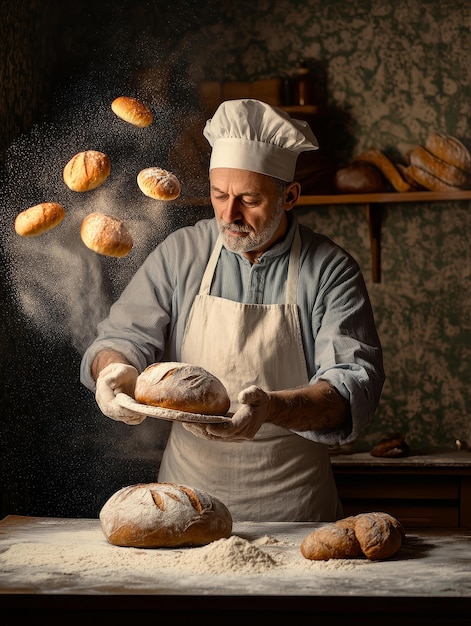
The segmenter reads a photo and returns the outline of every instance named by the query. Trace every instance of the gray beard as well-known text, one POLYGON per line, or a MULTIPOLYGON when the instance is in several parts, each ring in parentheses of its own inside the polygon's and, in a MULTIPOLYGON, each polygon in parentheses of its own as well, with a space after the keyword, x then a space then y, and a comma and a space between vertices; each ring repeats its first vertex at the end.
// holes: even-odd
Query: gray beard
POLYGON ((245 226, 239 227, 236 225, 227 223, 222 220, 218 221, 218 227, 223 236, 224 245, 230 250, 234 252, 251 252, 261 247, 269 241, 276 231, 280 223, 284 210, 282 202, 278 202, 275 207, 273 214, 263 230, 256 233, 250 228, 245 226), (229 227, 233 230, 250 233, 245 237, 234 237, 229 234, 227 230, 229 227))

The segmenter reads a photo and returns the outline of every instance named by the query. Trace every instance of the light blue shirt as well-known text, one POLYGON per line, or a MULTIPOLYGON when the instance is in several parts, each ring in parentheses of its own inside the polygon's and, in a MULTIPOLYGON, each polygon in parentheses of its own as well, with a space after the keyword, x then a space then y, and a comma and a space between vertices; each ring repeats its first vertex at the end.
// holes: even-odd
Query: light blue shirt
MULTIPOLYGON (((312 383, 320 379, 329 381, 350 403, 352 422, 340 431, 307 431, 299 434, 317 442, 336 445, 353 441, 370 422, 378 404, 385 379, 381 347, 366 286, 358 265, 348 253, 326 237, 299 224, 302 244, 297 292, 297 300, 304 350, 309 378, 312 383)), ((219 233, 214 217, 173 232, 147 257, 119 298, 112 306, 108 317, 98 325, 97 338, 84 354, 81 366, 81 382, 92 391, 96 385, 91 375, 91 365, 99 350, 112 349, 121 353, 140 371, 152 363, 164 360, 181 361, 181 345, 188 316, 212 250, 219 233)), ((211 295, 244 303, 284 304, 290 247, 298 224, 289 212, 290 226, 285 238, 262 255, 258 263, 252 264, 241 254, 222 248, 211 288, 211 295)))

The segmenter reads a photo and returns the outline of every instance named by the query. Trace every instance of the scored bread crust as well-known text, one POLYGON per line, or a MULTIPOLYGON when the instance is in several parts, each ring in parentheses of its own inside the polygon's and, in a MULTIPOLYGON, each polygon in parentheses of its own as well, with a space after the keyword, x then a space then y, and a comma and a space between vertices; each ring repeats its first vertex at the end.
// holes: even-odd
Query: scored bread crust
POLYGON ((31 237, 38 236, 54 228, 62 221, 65 216, 65 210, 63 206, 54 202, 44 202, 26 209, 17 215, 15 219, 14 227, 17 234, 24 237, 31 237))
POLYGON ((441 133, 431 133, 426 140, 425 147, 428 151, 443 161, 453 166, 462 170, 468 174, 471 174, 471 154, 462 142, 455 137, 441 133))
POLYGON ((230 400, 226 388, 220 380, 201 367, 186 363, 176 362, 165 362, 149 365, 137 378, 134 393, 135 400, 142 404, 193 413, 208 415, 225 415, 230 407, 230 400))
POLYGON ((105 256, 116 257, 124 257, 129 253, 133 246, 133 239, 124 222, 115 217, 96 212, 88 215, 83 219, 80 232, 83 243, 90 249, 105 256))
POLYGON ((151 198, 164 201, 170 201, 175 199, 180 195, 181 187, 179 180, 173 173, 161 168, 155 167, 150 167, 140 171, 137 177, 137 181, 139 188, 143 194, 151 198))
POLYGON ((99 517, 102 530, 109 543, 125 547, 147 547, 152 548, 191 545, 205 545, 213 541, 229 537, 232 530, 232 515, 223 502, 205 491, 171 483, 145 483, 124 487, 110 497, 101 509, 99 517))
POLYGON ((342 559, 355 558, 363 555, 370 560, 380 560, 388 558, 397 552, 405 539, 405 532, 401 523, 395 517, 383 512, 373 512, 351 516, 317 528, 304 538, 300 546, 301 552, 306 559, 315 560, 342 559))
POLYGON ((447 185, 458 188, 462 188, 469 183, 470 177, 464 170, 454 166, 439 158, 433 154, 427 149, 419 145, 413 148, 409 153, 409 161, 411 165, 421 168, 447 185))
POLYGON ((109 176, 111 171, 111 163, 109 157, 102 152, 94 150, 88 150, 76 154, 71 158, 65 166, 63 172, 63 179, 66 185, 72 190, 78 192, 84 192, 92 190, 103 184, 109 176))
POLYGON ((149 126, 153 120, 153 115, 150 109, 142 102, 133 97, 121 96, 112 101, 111 107, 114 113, 123 120, 135 126, 143 128, 149 126))
POLYGON ((421 167, 414 165, 409 165, 406 169, 408 176, 412 177, 420 186, 430 191, 447 192, 460 191, 460 187, 453 186, 448 184, 421 167))

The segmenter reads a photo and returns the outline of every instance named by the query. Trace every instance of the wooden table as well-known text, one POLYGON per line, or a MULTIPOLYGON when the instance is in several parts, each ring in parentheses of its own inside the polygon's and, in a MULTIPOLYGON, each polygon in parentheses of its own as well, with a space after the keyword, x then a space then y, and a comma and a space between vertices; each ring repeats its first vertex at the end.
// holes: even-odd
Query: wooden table
POLYGON ((213 571, 195 571, 188 564, 203 548, 147 550, 112 546, 106 542, 97 519, 67 519, 9 516, 0 521, 0 614, 12 616, 11 624, 32 609, 31 616, 47 616, 47 623, 62 623, 70 617, 112 616, 114 623, 128 623, 152 615, 161 624, 165 616, 188 618, 193 623, 236 623, 252 614, 278 622, 278 618, 340 619, 347 624, 404 624, 469 624, 471 613, 471 531, 420 529, 408 532, 405 543, 395 556, 383 562, 371 562, 365 559, 318 562, 306 561, 299 551, 300 541, 320 524, 306 523, 234 523, 233 534, 276 560, 276 566, 265 571, 217 573, 213 571), (183 560, 183 567, 174 567, 172 559, 183 560))

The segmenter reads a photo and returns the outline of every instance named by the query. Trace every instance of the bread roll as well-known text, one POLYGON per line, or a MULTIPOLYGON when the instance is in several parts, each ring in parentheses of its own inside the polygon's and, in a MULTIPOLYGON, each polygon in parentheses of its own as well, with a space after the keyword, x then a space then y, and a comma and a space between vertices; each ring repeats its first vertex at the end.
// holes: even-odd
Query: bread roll
POLYGON ((149 365, 137 378, 134 395, 136 401, 145 405, 154 406, 186 412, 208 415, 223 415, 229 410, 230 400, 226 389, 221 381, 201 367, 185 363, 175 362, 165 362, 149 365))
POLYGON ((79 192, 85 192, 94 189, 103 184, 110 175, 111 165, 109 157, 100 151, 90 150, 79 153, 72 157, 65 167, 63 173, 63 178, 65 183, 71 190, 79 192))
POLYGON ((133 246, 133 241, 131 235, 122 221, 114 217, 100 213, 91 213, 82 220, 81 231, 81 237, 84 244, 90 249, 102 255, 113 257, 124 257, 129 253, 133 246))
POLYGON ((140 171, 137 177, 137 182, 139 187, 143 194, 151 198, 164 201, 168 201, 176 199, 180 194, 181 190, 181 186, 177 177, 172 173, 166 170, 156 167, 150 167, 140 171))
POLYGON ((376 166, 364 163, 356 163, 337 170, 335 177, 335 184, 337 192, 346 194, 353 193, 372 193, 385 191, 385 181, 382 174, 376 166))
POLYGON ((402 544, 404 535, 401 524, 394 518, 386 513, 376 512, 357 515, 355 521, 355 534, 360 545, 362 553, 370 560, 380 560, 388 558, 397 552, 402 544))
POLYGON ((375 149, 370 149, 358 155, 355 160, 358 162, 362 162, 371 164, 377 167, 383 174, 397 192, 407 192, 411 190, 411 186, 402 176, 399 170, 390 159, 379 150, 375 149))
POLYGON ((412 178, 422 187, 430 191, 445 192, 459 191, 460 187, 453 186, 448 184, 421 167, 414 165, 409 165, 406 169, 408 175, 412 178))
POLYGON ((24 237, 34 237, 46 232, 57 226, 61 222, 65 216, 65 210, 62 205, 54 202, 44 202, 27 209, 18 214, 15 220, 14 227, 17 234, 24 237))
POLYGON ((112 110, 118 117, 127 122, 138 127, 147 127, 153 122, 153 115, 150 109, 140 101, 132 97, 120 96, 113 101, 111 105, 112 110))
POLYGON ((363 555, 370 560, 379 560, 388 558, 397 552, 405 538, 405 532, 401 523, 391 515, 381 512, 374 512, 351 516, 317 528, 304 538, 300 546, 301 552, 305 558, 312 560, 345 559, 358 557, 363 555))
POLYGON ((408 456, 410 450, 404 436, 400 433, 394 433, 383 438, 371 449, 370 454, 375 457, 392 458, 400 458, 408 456))
POLYGON ((330 523, 317 529, 305 537, 302 542, 300 548, 301 552, 306 559, 313 560, 321 560, 338 559, 355 558, 361 556, 362 552, 354 531, 354 525, 343 525, 335 523, 330 523))
POLYGON ((437 157, 441 160, 455 167, 460 169, 471 175, 471 154, 461 141, 452 136, 439 133, 431 133, 425 142, 425 147, 429 152, 437 157))
POLYGON ((229 537, 232 530, 232 517, 228 509, 219 499, 204 491, 170 483, 150 483, 133 485, 123 488, 111 496, 101 509, 99 516, 102 530, 108 542, 117 546, 154 548, 190 545, 205 545, 213 541, 229 537))
POLYGON ((409 152, 409 161, 411 165, 421 168, 444 183, 453 187, 462 188, 469 184, 470 176, 465 171, 454 166, 442 160, 421 146, 416 146, 409 152))

